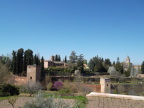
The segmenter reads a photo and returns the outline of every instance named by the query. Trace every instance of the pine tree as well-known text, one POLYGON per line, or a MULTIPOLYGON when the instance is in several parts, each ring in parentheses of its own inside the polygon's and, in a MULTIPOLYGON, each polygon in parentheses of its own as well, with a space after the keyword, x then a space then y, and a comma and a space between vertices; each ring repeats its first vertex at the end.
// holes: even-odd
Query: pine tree
POLYGON ((72 51, 70 57, 69 56, 70 62, 71 63, 76 63, 77 60, 77 56, 75 51, 72 51))

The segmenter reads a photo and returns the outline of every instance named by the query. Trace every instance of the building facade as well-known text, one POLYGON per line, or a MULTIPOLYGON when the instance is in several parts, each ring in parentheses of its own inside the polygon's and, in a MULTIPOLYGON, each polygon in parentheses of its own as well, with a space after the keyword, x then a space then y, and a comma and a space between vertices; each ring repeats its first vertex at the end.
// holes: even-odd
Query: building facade
POLYGON ((130 71, 130 77, 135 77, 139 74, 141 69, 141 65, 134 65, 130 62, 130 58, 131 57, 127 56, 125 62, 123 62, 123 70, 126 71, 130 71))
POLYGON ((58 66, 66 66, 66 63, 61 61, 54 61, 54 56, 51 56, 51 60, 45 60, 44 63, 44 68, 46 68, 58 66))
POLYGON ((30 82, 36 82, 40 81, 41 71, 41 69, 39 65, 27 65, 27 81, 30 82))

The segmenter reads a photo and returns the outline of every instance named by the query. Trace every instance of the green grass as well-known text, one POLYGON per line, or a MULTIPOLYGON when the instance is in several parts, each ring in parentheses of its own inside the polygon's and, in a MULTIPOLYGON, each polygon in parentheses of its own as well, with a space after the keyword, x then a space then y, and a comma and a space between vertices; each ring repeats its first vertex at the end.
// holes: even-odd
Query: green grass
POLYGON ((55 98, 59 98, 59 97, 63 99, 73 99, 80 103, 81 103, 81 107, 79 108, 84 108, 88 101, 88 99, 84 96, 58 96, 60 95, 56 92, 58 91, 46 91, 48 92, 44 92, 43 91, 44 95, 45 98, 50 96, 54 96, 55 98))
POLYGON ((0 97, 0 101, 5 100, 6 100, 11 97, 15 97, 13 96, 7 96, 3 97, 0 97))

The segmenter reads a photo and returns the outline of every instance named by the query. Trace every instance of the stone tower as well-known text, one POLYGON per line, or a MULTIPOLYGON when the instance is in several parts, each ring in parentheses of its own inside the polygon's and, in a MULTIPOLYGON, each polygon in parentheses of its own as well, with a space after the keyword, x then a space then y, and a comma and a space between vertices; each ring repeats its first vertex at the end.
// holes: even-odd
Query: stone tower
POLYGON ((128 55, 126 58, 126 59, 125 63, 129 64, 130 63, 130 59, 128 55))
POLYGON ((132 64, 131 64, 129 56, 128 57, 127 55, 126 60, 127 61, 123 62, 123 68, 125 71, 129 71, 127 70, 130 69, 132 64))
POLYGON ((27 81, 30 82, 28 81, 33 82, 31 81, 35 82, 40 81, 41 71, 41 70, 40 66, 36 65, 27 65, 27 81))
POLYGON ((100 79, 101 89, 101 93, 111 93, 111 80, 108 78, 101 77, 100 79))

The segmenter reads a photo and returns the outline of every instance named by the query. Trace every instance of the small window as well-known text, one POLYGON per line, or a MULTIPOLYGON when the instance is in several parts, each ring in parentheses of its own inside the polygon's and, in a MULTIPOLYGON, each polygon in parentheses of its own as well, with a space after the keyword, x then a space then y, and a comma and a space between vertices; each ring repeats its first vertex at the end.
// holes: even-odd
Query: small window
POLYGON ((32 79, 32 77, 29 78, 32 79))
POLYGON ((108 84, 107 85, 108 87, 108 84))

